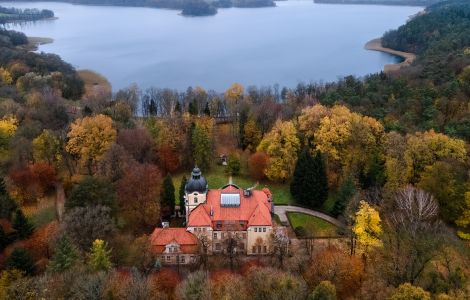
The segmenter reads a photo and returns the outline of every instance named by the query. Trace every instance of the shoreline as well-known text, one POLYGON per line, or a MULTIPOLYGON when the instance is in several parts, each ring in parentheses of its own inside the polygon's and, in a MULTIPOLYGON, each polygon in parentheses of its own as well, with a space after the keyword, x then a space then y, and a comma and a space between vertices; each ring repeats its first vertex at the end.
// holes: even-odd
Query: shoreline
POLYGON ((403 67, 407 67, 411 65, 416 59, 416 55, 413 53, 404 52, 388 48, 383 47, 381 42, 381 38, 376 38, 366 43, 364 47, 366 50, 382 52, 400 57, 404 59, 404 61, 400 63, 390 64, 386 64, 384 67, 384 72, 387 73, 397 71, 403 67))
POLYGON ((55 41, 51 38, 45 37, 32 37, 28 36, 27 38, 28 40, 28 44, 24 45, 25 48, 30 51, 37 51, 41 45, 50 44, 54 42, 55 41))

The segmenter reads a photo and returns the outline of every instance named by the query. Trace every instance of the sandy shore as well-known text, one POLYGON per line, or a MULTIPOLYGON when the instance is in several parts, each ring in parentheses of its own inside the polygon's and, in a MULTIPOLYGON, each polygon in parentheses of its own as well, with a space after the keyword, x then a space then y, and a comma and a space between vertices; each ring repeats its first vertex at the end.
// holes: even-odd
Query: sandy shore
POLYGON ((405 60, 401 63, 393 64, 387 64, 384 66, 384 70, 386 73, 396 71, 403 67, 411 65, 416 58, 415 54, 395 50, 388 48, 383 47, 380 38, 372 40, 365 44, 365 49, 369 50, 382 52, 387 53, 401 57, 405 60))
POLYGON ((28 43, 26 46, 27 49, 31 51, 36 51, 40 45, 48 44, 53 43, 54 40, 52 38, 38 37, 28 37, 28 43))

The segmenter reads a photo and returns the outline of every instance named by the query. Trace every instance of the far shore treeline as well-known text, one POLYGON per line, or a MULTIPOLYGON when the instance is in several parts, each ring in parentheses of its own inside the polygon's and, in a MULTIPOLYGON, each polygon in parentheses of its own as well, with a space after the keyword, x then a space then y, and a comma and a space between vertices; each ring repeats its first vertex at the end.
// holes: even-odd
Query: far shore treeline
POLYGON ((25 9, 9 8, 0 6, 0 24, 4 24, 10 22, 34 21, 45 19, 53 18, 54 16, 53 11, 45 9, 41 10, 35 9, 25 9))

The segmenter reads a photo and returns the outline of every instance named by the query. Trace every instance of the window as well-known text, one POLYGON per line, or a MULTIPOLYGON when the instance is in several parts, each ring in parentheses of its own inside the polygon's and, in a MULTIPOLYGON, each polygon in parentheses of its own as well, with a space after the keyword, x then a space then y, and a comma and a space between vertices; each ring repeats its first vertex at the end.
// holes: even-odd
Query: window
POLYGON ((168 256, 166 257, 167 261, 171 261, 171 256, 168 256))
POLYGON ((216 226, 219 230, 222 226, 222 222, 221 221, 217 221, 216 224, 216 226))
POLYGON ((181 263, 185 263, 185 256, 181 256, 181 263))
POLYGON ((220 251, 221 249, 221 244, 220 243, 216 243, 215 247, 217 251, 220 251))
POLYGON ((203 232, 206 232, 206 228, 203 228, 203 232))
POLYGON ((198 198, 196 197, 194 197, 194 203, 198 203, 198 198))
POLYGON ((256 253, 256 246, 253 246, 252 248, 252 252, 255 253, 256 253))
POLYGON ((225 235, 223 231, 221 234, 221 239, 224 239, 225 235))
POLYGON ((261 253, 261 247, 262 246, 258 245, 258 253, 261 253))
POLYGON ((266 228, 263 228, 263 232, 266 232, 266 228))
POLYGON ((215 231, 213 234, 213 238, 216 239, 217 239, 217 234, 215 231))
POLYGON ((263 252, 266 253, 267 253, 267 246, 263 246, 263 252))
POLYGON ((258 228, 256 227, 255 226, 254 231, 257 232, 258 228))

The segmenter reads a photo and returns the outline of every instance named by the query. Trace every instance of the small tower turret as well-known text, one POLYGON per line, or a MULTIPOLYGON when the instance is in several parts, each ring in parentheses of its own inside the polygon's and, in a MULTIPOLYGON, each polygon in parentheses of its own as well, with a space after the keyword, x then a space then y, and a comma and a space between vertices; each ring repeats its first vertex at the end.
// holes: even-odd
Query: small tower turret
POLYGON ((206 180, 202 174, 201 170, 196 166, 192 171, 190 179, 187 182, 185 188, 186 213, 186 221, 187 223, 190 212, 200 204, 206 202, 206 197, 208 189, 208 185, 206 180))

